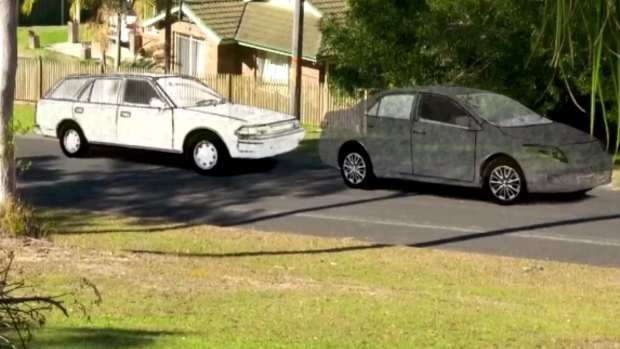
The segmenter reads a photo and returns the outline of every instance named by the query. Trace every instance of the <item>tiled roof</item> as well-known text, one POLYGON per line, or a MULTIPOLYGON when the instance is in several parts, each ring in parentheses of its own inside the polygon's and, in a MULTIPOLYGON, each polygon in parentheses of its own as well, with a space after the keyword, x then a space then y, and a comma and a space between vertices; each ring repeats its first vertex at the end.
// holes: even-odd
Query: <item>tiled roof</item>
POLYGON ((341 19, 345 15, 348 8, 348 0, 307 0, 316 8, 326 17, 333 17, 336 19, 341 19))
POLYGON ((222 39, 233 39, 239 25, 245 4, 242 0, 217 0, 207 1, 209 0, 194 4, 187 3, 183 6, 189 6, 192 11, 200 18, 203 23, 217 34, 222 39))
MULTIPOLYGON (((237 41, 251 44, 255 46, 261 47, 278 51, 290 53, 293 39, 293 19, 291 9, 276 7, 266 3, 249 3, 246 8, 236 38, 237 41)), ((304 57, 316 57, 321 41, 321 34, 319 28, 319 24, 320 18, 306 12, 304 19, 304 37, 302 50, 304 57)))
MULTIPOLYGON (((209 28, 215 32, 222 40, 234 40, 273 50, 290 53, 292 44, 292 37, 293 13, 292 8, 285 8, 267 3, 253 2, 246 3, 242 0, 205 0, 198 3, 189 3, 184 4, 209 28)), ((316 57, 319 53, 321 42, 321 33, 319 27, 320 19, 307 12, 304 18, 304 39, 303 56, 308 57, 316 57)), ((338 19, 343 17, 348 7, 348 0, 305 0, 321 12, 325 16, 332 16, 338 19)))

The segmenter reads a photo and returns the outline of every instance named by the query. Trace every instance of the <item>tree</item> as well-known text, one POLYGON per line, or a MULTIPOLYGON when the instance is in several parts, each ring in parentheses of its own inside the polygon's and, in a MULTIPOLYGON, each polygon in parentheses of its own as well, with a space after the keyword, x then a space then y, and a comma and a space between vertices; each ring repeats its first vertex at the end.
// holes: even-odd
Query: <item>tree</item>
POLYGON ((327 20, 322 23, 326 53, 332 55, 337 63, 329 78, 339 87, 351 91, 354 87, 383 88, 394 86, 435 84, 459 84, 491 89, 514 96, 539 109, 546 110, 555 105, 559 93, 554 88, 563 88, 554 79, 554 71, 548 64, 551 54, 543 50, 531 50, 529 43, 536 39, 535 30, 540 21, 540 13, 544 4, 535 0, 498 0, 494 1, 474 0, 349 0, 350 10, 344 21, 327 20), (554 87, 541 97, 540 90, 548 90, 549 86, 554 87))
POLYGON ((5 205, 12 202, 15 198, 16 185, 15 178, 15 160, 14 155, 13 122, 13 111, 15 88, 15 80, 17 64, 17 28, 18 8, 16 1, 0 1, 0 68, 2 79, 0 79, 0 111, 1 115, 0 138, 0 205, 5 205))
POLYGON ((590 95, 589 111, 590 121, 590 132, 594 133, 597 103, 599 105, 609 147, 610 133, 609 121, 615 122, 615 134, 614 157, 618 159, 618 150, 620 146, 620 0, 593 0, 589 1, 575 0, 545 0, 546 10, 543 14, 545 23, 549 22, 555 29, 542 38, 551 43, 554 54, 552 64, 561 71, 563 77, 569 84, 578 79, 579 83, 573 83, 579 92, 590 95), (573 74, 578 68, 582 73, 576 80, 573 74))

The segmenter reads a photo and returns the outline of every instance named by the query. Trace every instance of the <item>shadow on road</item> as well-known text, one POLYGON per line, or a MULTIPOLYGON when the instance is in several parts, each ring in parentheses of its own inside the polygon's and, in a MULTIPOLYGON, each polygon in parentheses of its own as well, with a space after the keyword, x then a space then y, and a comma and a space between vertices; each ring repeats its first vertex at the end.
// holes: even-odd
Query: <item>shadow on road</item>
MULTIPOLYGON (((381 201, 416 195, 427 195, 472 201, 488 201, 481 190, 396 180, 381 180, 376 196, 362 195, 358 198, 333 200, 327 204, 313 205, 308 199, 332 195, 349 190, 342 182, 338 171, 324 166, 314 158, 296 154, 281 156, 278 161, 238 161, 231 175, 214 177, 201 176, 192 171, 182 156, 144 151, 107 148, 95 148, 88 159, 67 159, 60 155, 48 155, 20 158, 24 162, 32 163, 30 169, 18 174, 19 192, 34 206, 67 209, 84 209, 92 211, 104 211, 148 220, 157 219, 180 223, 177 228, 160 228, 165 229, 180 229, 202 224, 233 226, 255 223, 304 213, 381 201), (307 207, 266 213, 261 208, 242 211, 231 209, 238 206, 256 204, 270 198, 291 200, 306 199, 298 205, 307 207)), ((533 199, 529 204, 544 202, 575 202, 572 198, 561 196, 546 196, 533 199)))
POLYGON ((616 214, 583 218, 566 220, 521 226, 484 232, 468 234, 409 244, 405 245, 385 244, 372 244, 322 249, 306 250, 272 251, 251 251, 228 253, 185 253, 161 251, 143 250, 126 250, 126 252, 141 254, 164 255, 168 256, 185 257, 219 258, 252 257, 282 255, 294 255, 336 253, 340 253, 402 246, 416 248, 424 248, 435 247, 478 239, 510 234, 520 232, 524 232, 561 226, 579 224, 583 224, 607 220, 620 219, 620 213, 616 214))

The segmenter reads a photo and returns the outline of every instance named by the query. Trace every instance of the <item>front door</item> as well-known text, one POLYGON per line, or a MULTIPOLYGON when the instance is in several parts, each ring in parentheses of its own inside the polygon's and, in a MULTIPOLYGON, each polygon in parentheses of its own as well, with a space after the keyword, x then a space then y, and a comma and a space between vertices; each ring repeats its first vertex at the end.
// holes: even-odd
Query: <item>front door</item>
POLYGON ((118 78, 97 78, 86 87, 73 105, 72 115, 82 129, 87 140, 91 142, 100 143, 114 143, 116 140, 116 120, 118 105, 118 98, 122 79, 118 78))
POLYGON ((172 110, 164 101, 149 80, 137 78, 130 78, 125 80, 122 92, 121 104, 118 109, 117 128, 117 143, 129 146, 168 150, 172 149, 172 137, 173 129, 172 120, 173 114, 172 110))
POLYGON ((366 145, 376 174, 411 174, 411 133, 410 135, 412 112, 416 95, 412 93, 392 93, 384 96, 377 100, 370 108, 366 114, 366 145))
POLYGON ((422 94, 417 115, 412 126, 412 143, 413 173, 420 176, 463 181, 473 181, 475 171, 476 131, 470 127, 475 122, 468 113, 450 98, 443 96, 431 94, 422 94))

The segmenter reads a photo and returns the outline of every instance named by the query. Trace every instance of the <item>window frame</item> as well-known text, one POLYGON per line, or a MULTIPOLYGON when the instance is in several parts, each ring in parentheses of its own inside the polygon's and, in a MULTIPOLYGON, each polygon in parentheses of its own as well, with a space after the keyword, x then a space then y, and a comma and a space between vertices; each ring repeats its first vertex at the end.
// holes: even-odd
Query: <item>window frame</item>
POLYGON ((422 104, 424 100, 424 98, 430 96, 434 97, 443 98, 447 100, 460 109, 464 112, 463 116, 468 116, 472 122, 473 120, 473 125, 479 125, 479 123, 469 110, 462 105, 459 101, 449 96, 441 94, 436 93, 424 92, 420 92, 417 107, 415 113, 415 117, 413 121, 446 126, 467 130, 471 130, 476 128, 472 126, 471 121, 469 127, 464 126, 453 123, 449 123, 430 119, 423 118, 421 115, 422 104))
MULTIPOLYGON (((120 93, 122 90, 123 78, 119 77, 113 77, 115 76, 110 77, 104 76, 106 77, 98 77, 93 79, 92 82, 92 87, 89 92, 89 96, 88 101, 84 102, 79 102, 82 103, 87 103, 97 105, 115 106, 119 106, 120 93), (94 88, 94 84, 102 80, 119 80, 120 82, 120 86, 118 92, 117 90, 116 100, 114 103, 98 102, 93 102, 92 99, 92 92, 94 88)), ((86 91, 82 91, 83 93, 86 91)))
POLYGON ((381 119, 402 120, 409 121, 411 122, 415 114, 420 98, 420 94, 416 92, 399 91, 397 92, 392 92, 378 97, 372 105, 366 109, 365 113, 367 117, 368 116, 377 118, 381 119), (403 118, 391 116, 384 116, 380 115, 381 108, 381 104, 385 98, 400 95, 409 95, 413 96, 413 102, 412 100, 409 116, 408 118, 403 118), (370 114, 370 111, 377 106, 376 114, 370 114))
POLYGON ((140 104, 128 103, 124 101, 125 92, 126 90, 127 84, 129 80, 144 81, 149 84, 158 97, 165 106, 165 108, 169 108, 170 106, 166 98, 162 94, 159 90, 157 84, 153 83, 151 79, 139 77, 127 77, 122 79, 123 80, 119 95, 118 104, 119 106, 128 107, 132 107, 154 109, 160 109, 147 104, 140 104))

